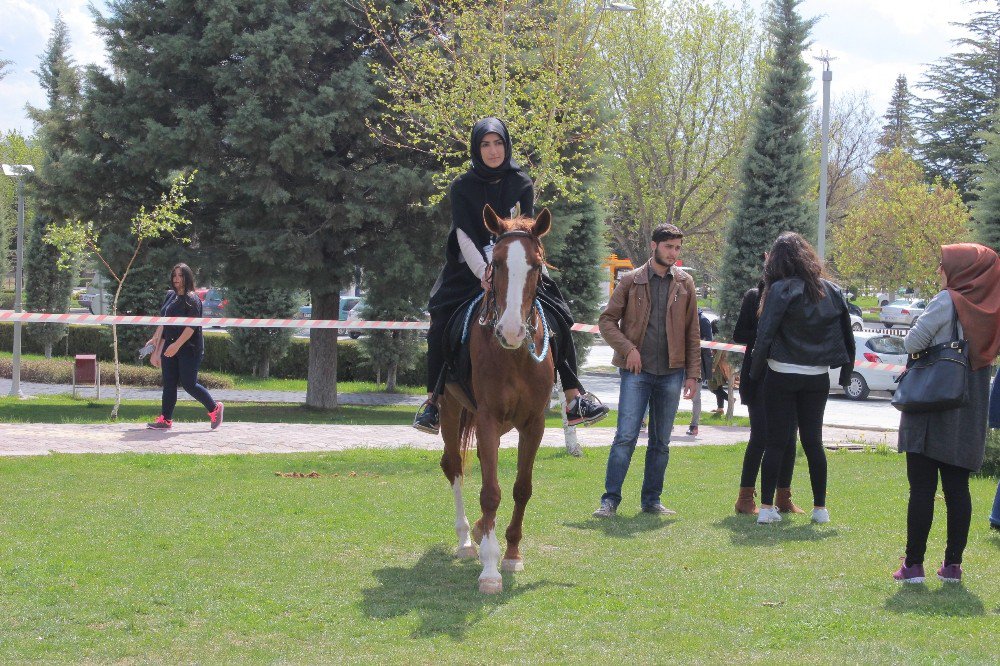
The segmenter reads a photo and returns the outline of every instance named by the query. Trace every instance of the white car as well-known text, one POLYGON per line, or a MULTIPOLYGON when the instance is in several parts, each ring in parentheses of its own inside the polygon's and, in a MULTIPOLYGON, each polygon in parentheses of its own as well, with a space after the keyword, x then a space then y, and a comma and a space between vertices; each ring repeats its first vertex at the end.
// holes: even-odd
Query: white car
MULTIPOLYGON (((907 360, 907 354, 904 347, 904 339, 899 336, 867 332, 855 332, 856 355, 854 360, 862 362, 888 364, 904 366, 907 360)), ((851 376, 851 383, 844 391, 847 397, 854 400, 866 400, 871 391, 886 391, 893 393, 896 389, 896 380, 902 371, 875 370, 856 366, 851 376)), ((830 369, 831 389, 841 390, 838 384, 840 368, 830 369)))
POLYGON ((863 319, 859 316, 851 313, 850 317, 852 330, 858 332, 863 330, 863 319))
POLYGON ((911 326, 923 312, 926 305, 926 301, 921 299, 899 299, 881 308, 880 315, 880 320, 887 329, 897 324, 911 326))

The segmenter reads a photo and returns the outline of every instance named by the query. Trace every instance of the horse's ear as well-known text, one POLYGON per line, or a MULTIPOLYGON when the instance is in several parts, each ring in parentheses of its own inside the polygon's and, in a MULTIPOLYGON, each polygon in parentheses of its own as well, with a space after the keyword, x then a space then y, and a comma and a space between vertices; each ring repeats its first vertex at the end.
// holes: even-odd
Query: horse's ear
POLYGON ((486 204, 483 212, 484 224, 488 231, 497 237, 503 233, 501 227, 499 217, 489 204, 486 204))
POLYGON ((536 216, 532 231, 533 235, 540 238, 549 232, 551 228, 552 218, 550 211, 546 208, 543 208, 541 212, 536 216))

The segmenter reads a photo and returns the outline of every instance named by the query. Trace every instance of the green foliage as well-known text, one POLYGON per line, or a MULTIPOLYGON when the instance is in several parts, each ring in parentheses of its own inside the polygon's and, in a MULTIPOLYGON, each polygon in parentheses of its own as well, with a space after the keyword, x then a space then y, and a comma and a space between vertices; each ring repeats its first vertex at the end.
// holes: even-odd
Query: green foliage
POLYGON ((967 203, 975 198, 974 183, 976 165, 984 161, 985 136, 991 129, 993 117, 998 109, 998 94, 1000 86, 1000 44, 997 40, 1000 29, 1000 4, 975 12, 969 22, 957 24, 967 29, 967 35, 954 41, 957 50, 929 67, 920 86, 929 93, 918 104, 918 126, 922 135, 919 150, 921 161, 930 175, 955 183, 967 203))
MULTIPOLYGON (((21 359, 21 380, 28 382, 69 385, 73 384, 73 360, 68 358, 39 359, 21 359)), ((123 385, 138 387, 162 387, 162 371, 149 365, 136 365, 129 363, 120 366, 120 377, 123 385)), ((230 378, 209 372, 199 372, 199 383, 210 389, 230 389, 234 387, 234 383, 230 378)), ((8 356, 0 357, 0 377, 10 378, 12 369, 11 360, 8 356)), ((113 385, 114 377, 105 370, 102 374, 101 381, 102 386, 113 385)))
POLYGON ((981 475, 995 477, 1000 476, 1000 430, 990 428, 988 432, 984 462, 980 472, 981 475))
POLYGON ((977 167, 976 200, 973 204, 973 215, 979 242, 1000 252, 1000 112, 992 132, 986 136, 985 161, 977 167))
POLYGON ((916 146, 916 130, 914 118, 914 96, 909 92, 906 76, 901 74, 897 78, 888 109, 883 117, 885 123, 882 127, 882 131, 877 143, 885 150, 900 148, 911 154, 916 146))
POLYGON ((803 20, 796 11, 802 0, 770 0, 767 27, 772 43, 767 58, 767 72, 759 103, 755 107, 750 138, 740 170, 740 192, 727 230, 723 259, 721 303, 722 328, 728 333, 734 325, 745 291, 756 284, 761 273, 763 255, 782 231, 796 231, 811 239, 816 226, 810 212, 811 193, 805 127, 809 103, 808 91, 811 84, 809 67, 802 57, 815 19, 803 20))
MULTIPOLYGON (((58 270, 59 250, 46 243, 43 238, 50 219, 43 214, 36 217, 26 255, 25 267, 26 279, 26 310, 32 312, 61 313, 68 311, 76 270, 58 270)), ((66 324, 40 324, 26 328, 26 334, 37 338, 44 347, 46 356, 51 356, 52 347, 66 335, 66 324)))
POLYGON ((607 88, 603 96, 611 100, 617 117, 609 123, 607 164, 609 229, 618 248, 637 265, 648 259, 650 234, 657 224, 673 223, 685 231, 684 263, 701 266, 717 264, 726 218, 737 186, 739 161, 749 130, 752 107, 763 77, 764 38, 748 6, 736 10, 707 0, 674 0, 664 3, 652 0, 638 3, 639 11, 611 21, 602 38, 602 67, 607 88))
MULTIPOLYGON (((17 188, 15 180, 4 175, 0 175, 0 275, 7 275, 12 269, 10 258, 15 250, 17 217, 17 188)), ((37 174, 42 166, 43 154, 41 147, 34 137, 26 136, 12 130, 0 135, 0 163, 34 165, 37 174)), ((26 181, 25 196, 25 238, 30 237, 32 221, 37 213, 36 199, 33 195, 32 183, 33 177, 26 181)))
MULTIPOLYGON (((293 330, 286 328, 232 328, 230 332, 230 351, 241 371, 250 373, 257 377, 266 378, 270 376, 271 364, 281 359, 286 353, 291 342, 293 330)), ((226 290, 229 300, 227 316, 251 318, 272 318, 287 319, 296 314, 301 300, 295 290, 265 287, 239 287, 226 290)))
POLYGON ((876 156, 874 169, 860 202, 849 214, 844 223, 834 231, 834 256, 841 276, 867 284, 877 290, 893 290, 902 285, 913 287, 923 293, 936 293, 938 282, 936 268, 940 259, 940 245, 968 240, 970 223, 968 210, 955 185, 944 185, 939 177, 930 185, 926 184, 921 166, 900 147, 876 156))

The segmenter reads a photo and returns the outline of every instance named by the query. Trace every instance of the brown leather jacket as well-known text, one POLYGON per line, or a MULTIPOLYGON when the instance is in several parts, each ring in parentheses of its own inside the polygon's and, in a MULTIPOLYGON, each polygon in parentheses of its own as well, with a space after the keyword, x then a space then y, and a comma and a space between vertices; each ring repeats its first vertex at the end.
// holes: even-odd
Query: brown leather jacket
MULTIPOLYGON (((640 267, 624 275, 614 291, 606 308, 599 318, 599 327, 603 338, 614 350, 612 365, 624 369, 628 353, 633 349, 641 349, 651 310, 648 271, 650 266, 648 261, 640 267)), ((696 289, 692 277, 676 266, 670 268, 672 277, 666 312, 669 364, 670 368, 685 368, 687 378, 701 379, 700 331, 698 318, 696 289)))

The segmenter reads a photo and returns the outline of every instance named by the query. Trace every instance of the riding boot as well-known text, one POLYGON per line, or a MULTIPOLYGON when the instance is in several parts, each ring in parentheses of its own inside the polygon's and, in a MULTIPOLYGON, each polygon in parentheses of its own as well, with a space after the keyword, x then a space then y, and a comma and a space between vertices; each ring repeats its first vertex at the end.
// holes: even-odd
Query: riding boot
POLYGON ((751 487, 740 487, 739 493, 735 508, 736 513, 747 514, 754 515, 758 513, 758 509, 755 503, 754 497, 756 494, 755 488, 751 487))
POLYGON ((795 505, 791 500, 791 488, 777 488, 775 496, 775 506, 779 512, 786 513, 795 513, 799 514, 806 512, 795 505))

